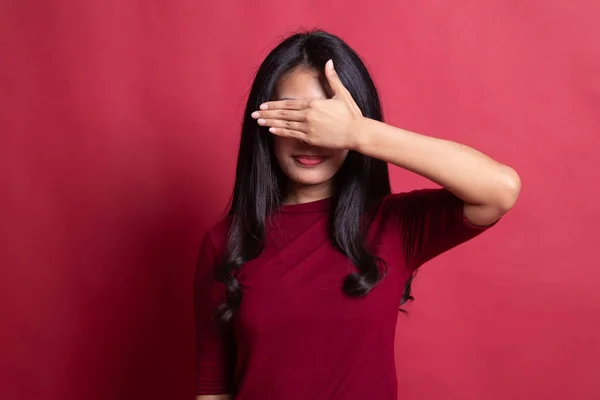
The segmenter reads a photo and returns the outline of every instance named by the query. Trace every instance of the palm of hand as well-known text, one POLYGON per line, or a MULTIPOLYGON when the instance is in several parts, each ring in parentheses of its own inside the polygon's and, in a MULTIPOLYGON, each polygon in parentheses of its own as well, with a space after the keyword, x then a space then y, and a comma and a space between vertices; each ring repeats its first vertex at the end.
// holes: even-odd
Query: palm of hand
POLYGON ((348 91, 343 85, 333 67, 333 62, 329 61, 326 66, 326 77, 334 93, 331 99, 286 100, 270 102, 261 105, 261 110, 253 113, 252 117, 258 119, 259 125, 268 126, 271 133, 282 136, 294 138, 315 146, 337 149, 352 149, 357 141, 353 128, 356 122, 362 117, 362 113, 348 91))

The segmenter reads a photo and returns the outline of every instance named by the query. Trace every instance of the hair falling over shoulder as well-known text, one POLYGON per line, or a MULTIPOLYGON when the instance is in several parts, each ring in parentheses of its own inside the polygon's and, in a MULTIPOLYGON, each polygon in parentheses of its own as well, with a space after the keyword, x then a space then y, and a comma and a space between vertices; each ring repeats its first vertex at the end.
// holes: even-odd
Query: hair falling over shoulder
MULTIPOLYGON (((285 193, 286 177, 279 167, 273 151, 273 139, 267 128, 258 125, 249 115, 263 103, 271 100, 279 80, 286 72, 302 65, 322 72, 328 59, 333 59, 339 77, 354 99, 365 117, 381 121, 383 117, 378 93, 366 67, 354 50, 338 37, 319 30, 293 34, 286 38, 270 52, 259 68, 251 88, 244 114, 238 155, 234 188, 229 213, 231 221, 223 262, 218 271, 218 280, 226 286, 226 300, 217 310, 221 323, 230 323, 242 301, 242 288, 235 275, 245 263, 259 256, 262 250, 266 232, 266 225, 269 215, 279 208, 285 193)), ((349 274, 343 282, 343 291, 350 296, 365 296, 384 276, 379 264, 384 262, 371 254, 366 248, 365 237, 371 214, 390 191, 388 168, 385 162, 350 151, 344 163, 334 178, 334 190, 329 226, 330 238, 335 248, 349 258, 356 268, 356 272, 349 274)), ((406 285, 401 304, 410 300, 410 279, 406 285)))

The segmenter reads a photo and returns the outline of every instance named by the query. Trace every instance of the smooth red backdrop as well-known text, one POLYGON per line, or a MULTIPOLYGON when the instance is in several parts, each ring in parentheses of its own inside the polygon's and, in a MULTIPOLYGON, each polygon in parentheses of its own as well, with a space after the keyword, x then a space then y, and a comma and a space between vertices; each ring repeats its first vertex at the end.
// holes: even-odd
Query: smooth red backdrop
MULTIPOLYGON (((523 191, 517 207, 492 231, 424 266, 415 283, 416 302, 409 306, 409 317, 400 315, 396 349, 401 399, 600 399, 600 261, 597 236, 600 127, 599 1, 351 1, 143 1, 127 0, 34 2, 29 0, 3 1, 0 13, 0 301, 0 391, 2 399, 91 400, 120 399, 190 399, 193 395, 194 332, 191 300, 194 263, 201 236, 225 208, 232 186, 241 114, 254 71, 272 46, 297 27, 322 27, 343 37, 364 57, 379 87, 388 121, 406 129, 463 142, 517 168, 523 179, 523 191)), ((394 168, 392 176, 396 191, 427 186, 431 183, 394 168)))

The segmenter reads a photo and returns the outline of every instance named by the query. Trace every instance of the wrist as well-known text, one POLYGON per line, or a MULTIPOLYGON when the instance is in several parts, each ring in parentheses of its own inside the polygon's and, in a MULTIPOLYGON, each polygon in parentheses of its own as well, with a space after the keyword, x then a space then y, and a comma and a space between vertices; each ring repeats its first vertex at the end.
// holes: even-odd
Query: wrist
POLYGON ((371 119, 361 116, 354 121, 351 127, 351 135, 353 139, 353 143, 349 150, 351 150, 363 153, 364 149, 368 148, 369 144, 371 141, 371 137, 370 133, 373 129, 369 129, 369 126, 372 121, 371 119))

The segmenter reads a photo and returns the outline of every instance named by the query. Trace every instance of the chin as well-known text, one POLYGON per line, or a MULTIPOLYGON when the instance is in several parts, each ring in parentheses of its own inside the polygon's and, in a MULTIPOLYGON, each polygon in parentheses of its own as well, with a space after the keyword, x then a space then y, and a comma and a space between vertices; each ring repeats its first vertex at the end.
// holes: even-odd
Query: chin
POLYGON ((299 171, 290 171, 290 174, 286 174, 288 178, 298 184, 310 186, 323 184, 331 180, 334 174, 326 173, 323 171, 316 171, 318 170, 310 171, 299 171))
POLYGON ((294 179, 294 181, 297 185, 298 184, 306 186, 312 186, 321 185, 326 183, 330 180, 325 179, 321 179, 309 180, 305 179, 299 180, 294 179))

